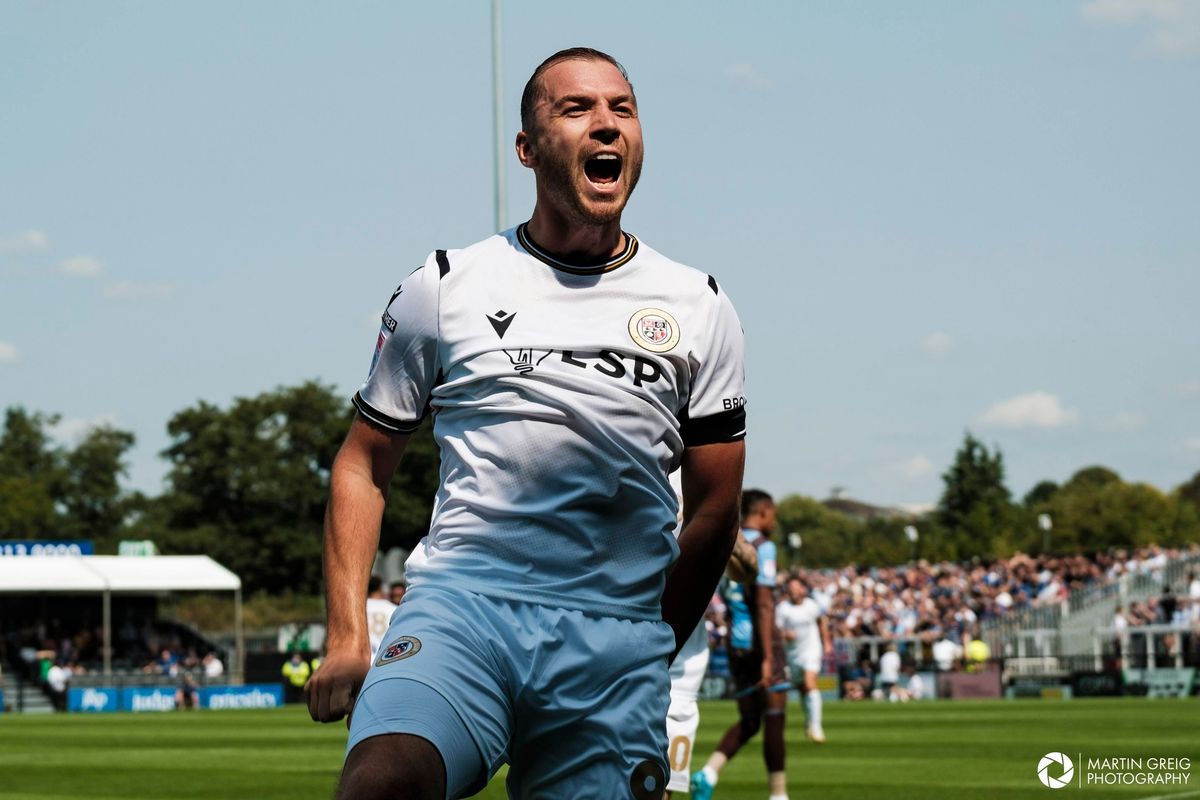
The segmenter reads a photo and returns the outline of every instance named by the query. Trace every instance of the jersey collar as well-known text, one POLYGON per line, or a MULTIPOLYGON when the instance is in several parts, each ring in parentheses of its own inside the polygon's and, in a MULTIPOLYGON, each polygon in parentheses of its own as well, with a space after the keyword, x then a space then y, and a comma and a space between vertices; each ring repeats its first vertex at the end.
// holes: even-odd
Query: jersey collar
POLYGON ((531 255, 555 269, 577 275, 594 275, 612 271, 632 260, 638 251, 638 240, 631 234, 623 232, 626 240, 625 248, 617 255, 600 263, 571 263, 555 257, 536 244, 527 231, 527 223, 523 223, 518 226, 516 233, 519 244, 531 255))

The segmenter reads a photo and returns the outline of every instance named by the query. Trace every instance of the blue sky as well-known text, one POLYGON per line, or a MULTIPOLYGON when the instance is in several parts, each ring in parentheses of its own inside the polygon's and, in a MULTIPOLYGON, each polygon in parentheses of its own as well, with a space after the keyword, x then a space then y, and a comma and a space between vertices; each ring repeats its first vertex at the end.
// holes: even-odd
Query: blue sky
MULTIPOLYGON (((967 429, 1003 450, 1014 493, 1096 462, 1168 490, 1200 470, 1200 7, 1196 0, 859 3, 612 2, 600 5, 507 0, 503 20, 506 139, 517 133, 519 92, 537 62, 559 48, 583 43, 609 51, 627 65, 638 94, 648 150, 643 178, 626 213, 625 227, 662 252, 717 276, 739 309, 749 339, 749 484, 824 497, 834 485, 870 502, 935 503, 944 471, 967 429)), ((128 484, 154 494, 161 486, 168 417, 201 399, 218 403, 316 377, 352 394, 370 362, 381 307, 401 277, 435 248, 464 246, 492 233, 491 37, 488 3, 9 2, 0 7, 0 404, 62 414, 64 441, 104 420, 137 433, 128 484)), ((533 182, 508 150, 508 221, 521 221, 532 207, 533 182)))

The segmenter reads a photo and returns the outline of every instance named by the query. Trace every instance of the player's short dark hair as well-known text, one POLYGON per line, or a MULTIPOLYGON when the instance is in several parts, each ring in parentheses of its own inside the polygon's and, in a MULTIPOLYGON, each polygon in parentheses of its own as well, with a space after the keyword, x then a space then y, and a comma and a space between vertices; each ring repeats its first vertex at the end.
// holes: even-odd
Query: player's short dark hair
POLYGON ((369 578, 368 587, 368 594, 372 594, 381 590, 382 586, 382 579, 378 576, 373 575, 369 578))
MULTIPOLYGON (((534 132, 534 108, 542 90, 541 77, 546 70, 557 63, 568 60, 599 60, 607 62, 617 68, 628 83, 629 79, 626 69, 613 56, 598 50, 586 47, 572 47, 557 52, 550 56, 537 67, 529 79, 523 90, 520 107, 522 129, 528 134, 534 132)), ((633 88, 630 81, 631 93, 633 88)))
POLYGON ((770 495, 762 490, 754 489, 747 489, 742 492, 741 511, 741 515, 743 520, 756 511, 765 504, 774 505, 774 501, 770 495))

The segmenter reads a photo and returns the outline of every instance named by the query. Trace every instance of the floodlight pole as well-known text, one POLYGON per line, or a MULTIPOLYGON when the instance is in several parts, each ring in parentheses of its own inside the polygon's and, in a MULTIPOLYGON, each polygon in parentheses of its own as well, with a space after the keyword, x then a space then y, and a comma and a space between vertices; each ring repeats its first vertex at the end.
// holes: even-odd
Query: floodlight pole
POLYGON ((235 601, 235 652, 237 681, 244 684, 245 652, 243 621, 242 592, 240 586, 235 591, 234 597, 235 601))
POLYGON ((1049 554, 1051 545, 1052 517, 1047 513, 1038 514, 1038 525, 1043 534, 1043 554, 1049 554))
POLYGON ((505 158, 503 90, 501 46, 501 0, 492 0, 492 32, 494 127, 494 223, 496 232, 507 228, 505 205, 506 192, 505 169, 505 158))
POLYGON ((111 589, 106 587, 102 596, 102 652, 103 674, 107 679, 111 674, 112 649, 111 624, 111 589))

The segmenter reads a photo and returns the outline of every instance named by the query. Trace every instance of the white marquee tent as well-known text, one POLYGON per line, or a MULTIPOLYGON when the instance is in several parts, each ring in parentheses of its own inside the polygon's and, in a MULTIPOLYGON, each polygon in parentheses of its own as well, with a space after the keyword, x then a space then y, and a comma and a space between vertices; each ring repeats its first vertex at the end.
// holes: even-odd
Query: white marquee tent
POLYGON ((28 593, 83 594, 101 594, 103 599, 103 660, 105 676, 111 674, 111 598, 113 594, 150 594, 181 591, 233 591, 235 599, 236 674, 241 675, 244 667, 244 642, 242 616, 241 581, 235 574, 207 556, 38 556, 0 557, 0 594, 28 593))

